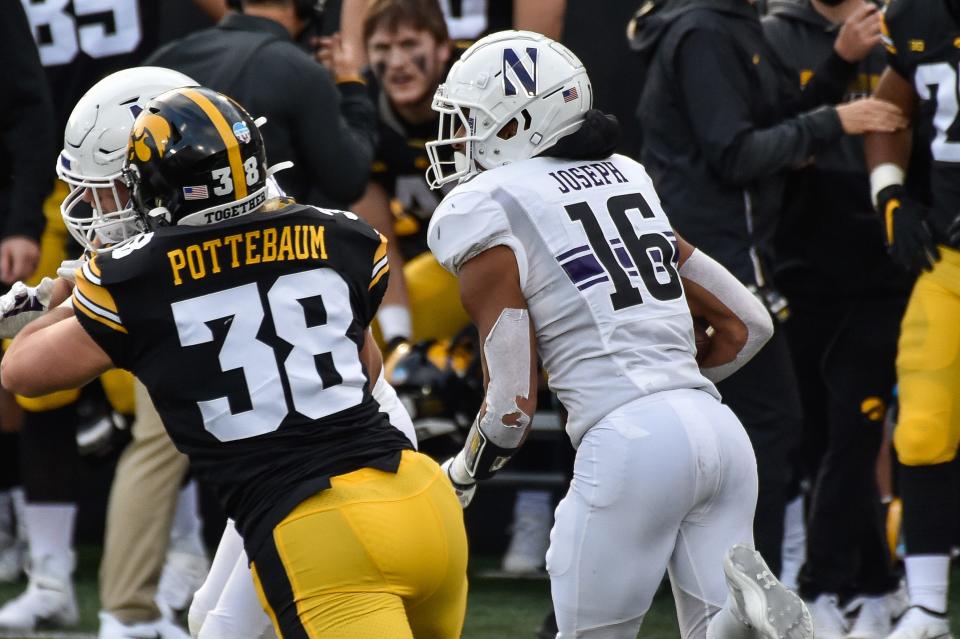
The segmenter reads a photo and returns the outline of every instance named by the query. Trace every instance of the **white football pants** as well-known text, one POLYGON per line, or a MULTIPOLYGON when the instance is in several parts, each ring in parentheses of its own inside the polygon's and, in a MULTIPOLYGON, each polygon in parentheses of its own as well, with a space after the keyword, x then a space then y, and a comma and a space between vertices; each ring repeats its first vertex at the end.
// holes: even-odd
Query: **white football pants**
POLYGON ((236 531, 232 520, 228 520, 208 575, 202 587, 196 592, 188 613, 188 623, 191 635, 196 639, 259 639, 273 634, 271 622, 260 604, 250 572, 241 537, 236 531))
POLYGON ((636 400, 611 413, 587 431, 577 451, 572 484, 558 507, 546 558, 559 632, 557 638, 634 639, 666 570, 670 575, 682 638, 704 638, 709 619, 723 606, 728 594, 723 572, 723 556, 734 543, 752 544, 752 525, 757 496, 756 462, 747 434, 730 409, 703 391, 673 389, 636 400))

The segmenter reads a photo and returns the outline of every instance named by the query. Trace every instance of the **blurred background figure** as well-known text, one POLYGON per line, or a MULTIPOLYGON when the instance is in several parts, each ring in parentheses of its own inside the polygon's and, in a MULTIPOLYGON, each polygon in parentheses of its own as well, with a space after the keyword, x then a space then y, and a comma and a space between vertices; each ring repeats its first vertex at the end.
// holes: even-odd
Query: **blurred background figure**
POLYGON ((293 161, 293 165, 275 176, 284 192, 297 201, 342 208, 360 197, 365 187, 377 138, 375 109, 369 98, 355 53, 337 39, 329 54, 333 72, 328 72, 294 41, 321 17, 317 13, 322 4, 311 0, 241 0, 241 13, 228 13, 216 26, 194 33, 161 48, 147 59, 145 64, 166 67, 185 73, 201 84, 232 96, 258 117, 267 118, 262 131, 275 166, 293 161))
MULTIPOLYGON (((0 57, 4 62, 8 81, 0 99, 1 144, 4 158, 0 171, 0 278, 4 289, 15 281, 32 275, 40 255, 39 241, 45 224, 43 204, 53 178, 51 158, 55 152, 55 138, 51 124, 53 117, 52 101, 25 13, 19 2, 5 3, 0 15, 0 57)), ((0 397, 0 581, 13 581, 19 578, 23 567, 26 541, 25 522, 18 460, 20 412, 10 395, 4 392, 0 397)))
MULTIPOLYGON (((835 51, 818 67, 802 92, 795 77, 764 38, 756 8, 747 0, 677 0, 666 3, 647 3, 636 24, 634 45, 649 66, 638 113, 644 146, 641 157, 678 232, 728 268, 742 282, 754 289, 779 323, 787 319, 789 308, 774 279, 775 252, 772 239, 782 210, 786 170, 802 165, 808 158, 838 142, 844 134, 858 134, 870 130, 893 130, 906 124, 898 108, 865 98, 836 108, 821 105, 841 100, 857 67, 835 51)), ((793 454, 801 438, 802 408, 788 343, 779 326, 770 342, 743 368, 717 387, 744 425, 756 451, 760 488, 754 527, 757 547, 779 574, 786 502, 794 464, 793 454)))
MULTIPOLYGON (((899 581, 889 557, 874 464, 880 449, 886 408, 895 380, 896 340, 911 278, 886 255, 881 228, 869 197, 869 184, 861 137, 847 135, 818 152, 809 164, 790 176, 776 238, 775 282, 790 301, 792 314, 785 326, 800 387, 804 416, 804 438, 798 471, 809 484, 805 562, 799 574, 799 593, 807 600, 819 638, 883 639, 891 631, 891 619, 903 612, 895 593, 899 581), (851 626, 843 613, 845 609, 856 615, 851 626)), ((860 0, 772 0, 763 24, 766 37, 800 84, 806 84, 826 60, 838 54, 856 67, 842 100, 849 101, 869 96, 887 63, 880 41, 880 12, 874 4, 860 0)), ((783 566, 795 575, 801 565, 783 566)))

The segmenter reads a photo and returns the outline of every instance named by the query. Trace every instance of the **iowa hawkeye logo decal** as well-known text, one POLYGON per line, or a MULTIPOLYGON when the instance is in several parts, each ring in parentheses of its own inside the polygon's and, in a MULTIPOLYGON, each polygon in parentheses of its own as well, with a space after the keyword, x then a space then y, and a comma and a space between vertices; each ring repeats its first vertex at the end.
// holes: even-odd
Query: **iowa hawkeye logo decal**
POLYGON ((168 121, 159 115, 152 113, 146 113, 140 115, 135 122, 132 137, 133 143, 129 152, 129 160, 135 159, 145 162, 150 160, 155 151, 159 158, 164 155, 171 136, 171 127, 168 121))

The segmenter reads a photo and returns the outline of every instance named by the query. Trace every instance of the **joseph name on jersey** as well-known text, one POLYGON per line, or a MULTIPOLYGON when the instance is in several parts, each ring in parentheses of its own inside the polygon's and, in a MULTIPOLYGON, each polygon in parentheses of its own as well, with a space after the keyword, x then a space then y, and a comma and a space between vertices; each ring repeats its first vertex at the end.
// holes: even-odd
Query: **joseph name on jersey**
POLYGON ((492 246, 508 245, 517 257, 522 292, 526 298, 549 383, 569 413, 567 431, 576 447, 588 428, 617 407, 655 392, 679 388, 699 388, 718 396, 712 384, 700 374, 695 358, 692 322, 677 269, 677 240, 643 166, 618 154, 597 162, 537 158, 483 172, 453 189, 433 215, 428 234, 431 249, 443 266, 456 274, 466 261, 492 246))
POLYGON ((379 305, 387 282, 386 240, 353 214, 293 205, 271 213, 257 213, 208 227, 163 227, 109 253, 98 255, 77 272, 74 303, 80 323, 118 366, 131 370, 144 382, 177 448, 189 455, 198 476, 213 485, 228 516, 234 518, 251 554, 277 523, 299 502, 329 485, 329 477, 365 467, 395 472, 402 450, 411 446, 370 395, 371 382, 359 355, 366 330, 379 305))
POLYGON ((960 105, 957 94, 960 71, 960 15, 949 7, 949 0, 892 0, 886 9, 884 16, 883 38, 891 68, 913 84, 919 98, 915 125, 922 131, 932 131, 932 140, 928 140, 932 157, 930 185, 933 196, 933 204, 929 220, 936 239, 941 242, 945 240, 949 226, 960 213, 960 105))

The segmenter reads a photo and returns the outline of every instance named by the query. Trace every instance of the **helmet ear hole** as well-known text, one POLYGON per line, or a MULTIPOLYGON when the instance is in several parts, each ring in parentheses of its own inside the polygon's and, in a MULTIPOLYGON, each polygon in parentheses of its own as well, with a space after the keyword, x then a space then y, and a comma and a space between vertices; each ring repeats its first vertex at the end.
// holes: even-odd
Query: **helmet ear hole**
POLYGON ((503 140, 509 140, 515 137, 519 129, 519 123, 516 117, 505 124, 497 133, 497 137, 503 140))

